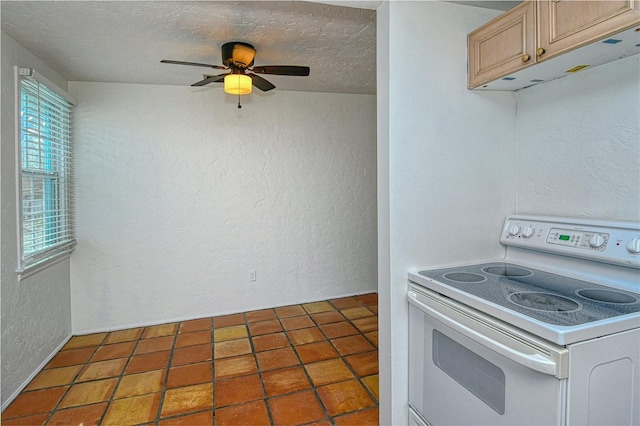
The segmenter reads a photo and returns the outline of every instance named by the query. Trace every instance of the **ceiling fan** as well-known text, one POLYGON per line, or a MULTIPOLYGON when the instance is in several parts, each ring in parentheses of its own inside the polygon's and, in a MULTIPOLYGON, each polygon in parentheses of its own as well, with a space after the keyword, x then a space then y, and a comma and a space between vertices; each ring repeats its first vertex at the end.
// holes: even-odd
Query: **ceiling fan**
POLYGON ((226 93, 241 95, 250 93, 252 85, 265 92, 276 88, 273 84, 256 74, 265 74, 295 76, 309 76, 310 68, 306 66, 276 65, 253 66, 256 50, 251 44, 240 42, 229 42, 222 45, 222 61, 225 66, 170 60, 162 60, 161 63, 206 67, 223 70, 230 70, 230 73, 215 75, 204 75, 204 79, 193 84, 190 86, 202 86, 217 82, 224 82, 226 93))

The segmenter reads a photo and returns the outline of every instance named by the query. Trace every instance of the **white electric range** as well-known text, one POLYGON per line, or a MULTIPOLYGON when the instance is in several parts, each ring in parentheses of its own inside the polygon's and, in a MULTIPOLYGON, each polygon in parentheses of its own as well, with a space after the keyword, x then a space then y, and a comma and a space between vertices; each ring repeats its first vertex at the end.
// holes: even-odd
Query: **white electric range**
POLYGON ((510 216, 500 233, 500 242, 507 247, 504 259, 433 269, 422 268, 409 273, 410 417, 418 424, 493 424, 640 424, 640 224, 635 223, 534 216, 510 216))

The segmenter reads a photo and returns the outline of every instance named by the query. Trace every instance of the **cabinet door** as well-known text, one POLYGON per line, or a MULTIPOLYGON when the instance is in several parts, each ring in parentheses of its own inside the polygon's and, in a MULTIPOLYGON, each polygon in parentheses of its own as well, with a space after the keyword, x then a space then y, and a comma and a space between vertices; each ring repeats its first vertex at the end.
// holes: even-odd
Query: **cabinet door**
POLYGON ((468 88, 474 88, 501 77, 531 65, 535 62, 535 1, 526 1, 520 5, 501 15, 468 35, 468 88))
POLYGON ((640 10, 638 1, 626 0, 584 1, 551 0, 543 0, 538 3, 538 46, 546 51, 537 57, 538 61, 542 61, 567 51, 613 35, 640 23, 640 10))

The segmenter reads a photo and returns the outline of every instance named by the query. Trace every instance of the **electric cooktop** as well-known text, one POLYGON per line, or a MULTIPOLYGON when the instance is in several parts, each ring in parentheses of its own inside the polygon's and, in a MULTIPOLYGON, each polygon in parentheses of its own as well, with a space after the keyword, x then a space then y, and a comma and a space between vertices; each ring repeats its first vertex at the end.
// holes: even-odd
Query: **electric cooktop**
MULTIPOLYGON (((417 273, 435 283, 449 287, 546 323, 561 326, 573 326, 612 318, 633 313, 640 312, 640 294, 596 284, 509 263, 487 263, 421 271, 417 273)), ((432 289, 438 291, 437 287, 432 289)))

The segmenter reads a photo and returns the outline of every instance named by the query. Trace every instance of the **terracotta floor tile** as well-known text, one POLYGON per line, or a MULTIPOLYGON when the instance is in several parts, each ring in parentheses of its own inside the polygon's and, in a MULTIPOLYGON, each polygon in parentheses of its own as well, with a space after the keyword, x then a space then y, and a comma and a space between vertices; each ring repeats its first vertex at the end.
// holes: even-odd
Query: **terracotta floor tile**
POLYGON ((261 371, 273 370, 276 369, 296 365, 300 363, 295 353, 291 347, 261 352, 255 354, 261 371))
POLYGON ((108 404, 109 403, 104 402, 96 404, 88 405, 56 411, 48 423, 48 425, 58 425, 62 426, 77 425, 97 425, 105 412, 108 404))
POLYGON ((345 321, 345 318, 337 311, 330 311, 328 312, 324 312, 311 315, 312 319, 319 325, 337 322, 345 321))
POLYGON ((309 344, 296 346, 295 349, 303 363, 307 364, 328 359, 340 357, 339 355, 328 341, 322 341, 309 344))
POLYGON ((341 310, 342 315, 351 320, 375 315, 371 311, 364 307, 356 307, 354 308, 349 308, 341 310))
POLYGON ((211 333, 209 329, 205 331, 201 331, 179 334, 177 338, 175 347, 179 348, 204 344, 211 344, 211 333))
POLYGON ((65 345, 62 349, 62 351, 72 349, 77 349, 85 347, 92 347, 99 346, 107 335, 107 333, 98 333, 94 334, 77 336, 73 336, 65 345))
POLYGON ((117 426, 138 424, 151 422, 156 419, 161 397, 161 393, 156 393, 137 396, 129 398, 114 400, 110 405, 104 419, 103 425, 113 425, 117 426))
POLYGON ((171 352, 169 351, 162 351, 158 352, 154 352, 138 355, 131 356, 124 373, 129 374, 153 370, 165 369, 168 367, 169 359, 171 352))
POLYGON ((144 339, 157 337, 170 336, 174 335, 177 331, 178 325, 177 323, 170 323, 168 324, 163 324, 151 326, 146 327, 143 333, 142 338, 144 339))
POLYGON ((306 315, 300 316, 280 319, 280 321, 284 329, 288 331, 293 330, 311 327, 314 327, 316 324, 312 321, 310 317, 306 315))
POLYGON ((345 358, 347 362, 359 376, 363 377, 378 373, 378 351, 374 351, 355 355, 352 355, 345 358))
POLYGON ((212 381, 212 366, 211 362, 203 362, 205 363, 192 364, 174 367, 170 368, 167 384, 167 389, 188 386, 212 381))
POLYGON ((62 387, 52 388, 21 393, 2 413, 2 419, 3 423, 7 419, 51 411, 58 403, 69 387, 62 387))
POLYGON ((278 332, 282 331, 282 326, 278 320, 269 320, 267 321, 258 322, 250 323, 249 326, 251 336, 255 336, 269 334, 278 332))
POLYGON ((3 425, 45 424, 55 425, 138 424, 148 425, 303 424, 310 426, 377 424, 379 391, 377 294, 340 298, 221 316, 73 337, 1 415, 3 425))
POLYGON ((188 348, 175 349, 173 353, 173 357, 171 363, 172 366, 201 362, 205 361, 212 360, 212 350, 211 345, 197 345, 199 346, 186 347, 188 348))
POLYGON ((214 359, 228 358, 229 357, 247 354, 252 352, 251 346, 248 338, 242 338, 244 339, 231 340, 214 343, 214 359))
POLYGON ((188 333, 198 331, 211 331, 213 322, 212 323, 212 318, 201 318, 203 319, 198 319, 186 321, 180 323, 179 333, 188 333))
POLYGON ((347 355, 370 351, 376 349, 365 338, 359 335, 351 336, 334 339, 331 341, 341 355, 345 356, 347 355))
POLYGON ((271 411, 274 424, 279 425, 285 425, 304 424, 323 419, 325 415, 324 411, 317 398, 314 392, 309 391, 273 398, 268 400, 271 411))
POLYGON ((374 375, 362 378, 361 380, 365 385, 370 392, 375 396, 376 400, 379 400, 379 375, 377 374, 375 375, 374 375))
POLYGON ((337 309, 343 309, 355 307, 362 307, 361 302, 353 296, 351 297, 346 297, 335 299, 330 299, 329 302, 337 309))
POLYGON ((233 315, 228 315, 216 317, 213 318, 213 325, 215 329, 222 328, 237 325, 243 325, 245 320, 243 314, 231 314, 233 315))
POLYGON ((266 309, 262 310, 247 312, 245 315, 248 323, 259 322, 276 319, 276 315, 274 309, 266 309))
POLYGON ((244 337, 248 337, 247 327, 243 325, 236 325, 238 326, 233 326, 216 329, 214 331, 214 341, 216 342, 228 340, 232 340, 239 339, 244 337))
POLYGON ((76 380, 76 382, 82 382, 113 377, 119 376, 123 371, 127 363, 128 359, 124 358, 110 360, 104 361, 92 362, 86 365, 76 380))
POLYGON ((333 383, 347 380, 355 378, 353 374, 341 359, 337 358, 338 359, 333 359, 305 365, 305 367, 315 386, 319 386, 331 383, 333 383))
POLYGON ((49 362, 45 368, 55 368, 68 366, 82 364, 86 363, 91 357, 96 350, 95 346, 94 347, 79 349, 72 350, 62 351, 55 355, 53 359, 49 362))
POLYGON ((99 347, 96 352, 93 356, 91 360, 93 362, 97 361, 101 361, 119 358, 124 358, 129 357, 132 353, 137 342, 123 342, 99 347))
POLYGON ((213 383, 208 383, 167 390, 165 395, 161 413, 161 417, 167 417, 189 412, 199 411, 213 407, 213 383))
POLYGON ((287 338, 284 333, 277 333, 265 335, 252 337, 254 348, 256 352, 260 352, 273 349, 289 346, 289 342, 287 338))
POLYGON ((74 379, 82 367, 80 364, 75 366, 63 367, 54 369, 42 370, 31 382, 26 388, 26 391, 55 387, 70 384, 73 379, 74 379))
POLYGON ((320 301, 322 302, 318 302, 303 304, 303 308, 307 311, 307 313, 311 314, 330 311, 334 310, 333 306, 328 302, 324 301, 320 301))
POLYGON ((325 340, 324 336, 317 327, 310 328, 290 331, 287 334, 293 343, 295 345, 299 345, 325 340))
POLYGON ((377 347, 378 345, 378 331, 373 331, 375 332, 371 332, 365 333, 366 338, 377 347))
POLYGON ((274 371, 266 372, 262 374, 262 378, 267 397, 271 397, 290 393, 311 388, 311 385, 302 366, 274 371))
POLYGON ((144 329, 143 327, 139 328, 129 329, 124 330, 116 331, 109 333, 108 337, 105 339, 104 344, 110 344, 119 343, 138 340, 141 336, 144 329))
POLYGON ((165 380, 166 370, 155 370, 145 372, 127 375, 123 376, 117 388, 114 398, 118 399, 160 392, 162 391, 165 380))
POLYGON ((102 380, 82 383, 72 386, 69 391, 60 404, 60 408, 66 408, 106 401, 110 398, 117 383, 118 379, 113 378, 102 380))
POLYGON ((377 316, 368 317, 357 319, 352 321, 353 325, 357 328, 363 333, 374 331, 378 331, 378 320, 377 316))
POLYGON ((213 425, 213 410, 207 410, 199 413, 183 415, 179 417, 175 417, 165 420, 161 420, 158 424, 161 426, 209 426, 213 425))
POLYGON ((163 337, 151 338, 139 341, 135 353, 137 355, 147 353, 170 350, 172 348, 174 340, 174 336, 167 336, 163 337))
POLYGON ((215 384, 215 408, 247 402, 264 398, 262 383, 258 374, 246 376, 218 381, 215 384))
POLYGON ((368 294, 367 294, 356 296, 356 298, 366 305, 377 305, 378 303, 378 294, 376 293, 370 293, 368 294))
POLYGON ((318 394, 331 417, 340 414, 359 410, 376 405, 375 403, 360 383, 356 379, 344 382, 336 383, 317 388, 318 394))
POLYGON ((225 426, 230 425, 245 426, 254 425, 258 426, 271 424, 269 418, 264 400, 260 400, 242 404, 236 405, 224 408, 217 409, 215 414, 216 420, 216 426, 225 426))
POLYGON ((319 326, 323 333, 330 339, 352 335, 359 334, 358 330, 348 321, 343 321, 341 322, 321 325, 319 326))
POLYGON ((246 355, 244 356, 223 359, 215 361, 215 378, 216 380, 251 374, 258 372, 254 356, 252 355, 246 355))
POLYGON ((297 316, 306 314, 306 312, 301 305, 293 305, 289 306, 279 307, 275 308, 276 313, 279 318, 284 318, 297 316))
POLYGON ((337 426, 379 426, 379 416, 377 407, 371 409, 365 410, 339 416, 334 419, 337 426))
POLYGON ((1 423, 5 426, 29 426, 44 425, 50 414, 51 413, 42 413, 40 414, 32 415, 28 416, 15 418, 11 419, 7 419, 3 418, 1 423))

